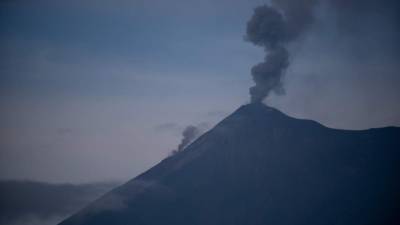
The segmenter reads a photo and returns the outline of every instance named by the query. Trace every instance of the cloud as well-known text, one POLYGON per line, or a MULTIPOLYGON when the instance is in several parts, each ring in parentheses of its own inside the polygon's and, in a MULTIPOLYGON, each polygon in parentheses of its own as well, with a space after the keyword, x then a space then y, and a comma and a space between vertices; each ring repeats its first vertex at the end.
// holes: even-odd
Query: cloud
POLYGON ((162 131, 160 132, 169 131, 175 131, 179 129, 180 129, 180 128, 179 124, 172 122, 166 122, 168 123, 163 123, 155 126, 154 129, 157 131, 162 131))
POLYGON ((63 136, 73 134, 74 130, 73 132, 73 129, 69 128, 58 128, 56 131, 57 134, 61 136, 63 136))
POLYGON ((22 215, 21 217, 7 223, 5 224, 8 225, 53 225, 57 224, 64 219, 64 216, 56 216, 48 217, 42 218, 44 217, 38 217, 34 215, 22 215))
POLYGON ((74 185, 72 184, 53 184, 41 182, 23 181, 0 181, 0 225, 22 225, 45 224, 55 223, 60 221, 83 207, 90 202, 94 200, 117 185, 116 183, 98 183, 74 185))
POLYGON ((213 111, 206 112, 205 116, 208 117, 223 117, 229 114, 227 111, 221 110, 211 110, 213 111))

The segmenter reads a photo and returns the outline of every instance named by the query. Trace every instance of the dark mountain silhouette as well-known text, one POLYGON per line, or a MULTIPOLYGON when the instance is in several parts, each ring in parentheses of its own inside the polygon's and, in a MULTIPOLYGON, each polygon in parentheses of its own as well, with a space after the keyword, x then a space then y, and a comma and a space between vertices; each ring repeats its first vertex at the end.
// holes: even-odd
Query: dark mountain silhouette
POLYGON ((175 225, 332 225, 400 224, 400 128, 390 127, 357 131, 331 129, 311 120, 294 119, 274 109, 259 103, 255 103, 241 107, 182 151, 164 160, 154 167, 132 180, 110 192, 78 213, 61 223, 61 225, 158 225, 162 224, 175 225))

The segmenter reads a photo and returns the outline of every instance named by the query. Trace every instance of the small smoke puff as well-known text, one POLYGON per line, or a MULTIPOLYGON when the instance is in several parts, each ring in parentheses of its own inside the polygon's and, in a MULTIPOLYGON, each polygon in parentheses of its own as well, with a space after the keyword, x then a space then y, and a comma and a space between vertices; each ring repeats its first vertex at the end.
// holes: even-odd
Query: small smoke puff
POLYGON ((181 142, 178 147, 178 151, 180 151, 182 150, 188 145, 196 138, 197 138, 200 133, 200 131, 196 126, 190 125, 184 129, 184 130, 182 134, 183 138, 181 142))
POLYGON ((183 150, 190 144, 205 132, 209 127, 207 123, 203 122, 196 126, 190 125, 185 128, 182 133, 182 139, 177 149, 172 151, 172 155, 179 152, 183 150))

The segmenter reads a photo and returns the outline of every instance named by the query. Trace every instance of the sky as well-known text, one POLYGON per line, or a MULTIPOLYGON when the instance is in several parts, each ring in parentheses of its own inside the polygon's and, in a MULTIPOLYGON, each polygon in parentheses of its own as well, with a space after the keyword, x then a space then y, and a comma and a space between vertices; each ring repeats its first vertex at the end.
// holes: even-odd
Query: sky
MULTIPOLYGON (((249 69, 264 59, 264 50, 244 40, 246 25, 255 7, 269 2, 265 0, 170 0, 135 0, 93 1, 7 0, 0 2, 0 160, 0 179, 31 180, 49 182, 83 183, 105 181, 126 181, 143 172, 170 154, 181 142, 182 132, 188 125, 192 125, 210 128, 241 105, 249 103, 249 89, 253 84, 249 69)), ((285 95, 270 95, 264 102, 294 117, 312 119, 330 127, 344 129, 363 129, 388 126, 400 126, 399 30, 399 4, 392 0, 381 1, 375 0, 321 0, 315 10, 315 21, 306 33, 288 47, 291 53, 291 64, 284 77, 285 95)))

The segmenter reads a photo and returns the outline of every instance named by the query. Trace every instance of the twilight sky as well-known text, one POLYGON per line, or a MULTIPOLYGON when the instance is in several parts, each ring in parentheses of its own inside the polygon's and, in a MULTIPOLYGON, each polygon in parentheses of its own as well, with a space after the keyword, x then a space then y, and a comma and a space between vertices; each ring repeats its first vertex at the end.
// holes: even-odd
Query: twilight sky
MULTIPOLYGON (((71 182, 76 183, 115 180, 125 181, 144 171, 168 155, 180 142, 182 130, 190 124, 209 128, 241 105, 249 102, 248 88, 253 85, 250 74, 250 68, 264 59, 263 49, 244 41, 246 24, 253 12, 253 8, 269 1, 263 0, 112 0, 55 1, 51 0, 8 0, 0 2, 0 145, 0 179, 26 179, 50 182, 71 182)), ((286 95, 269 97, 265 102, 295 117, 312 119, 330 127, 348 129, 361 129, 386 126, 400 126, 400 44, 399 3, 393 0, 321 0, 315 11, 316 20, 309 31, 298 41, 290 45, 292 63, 286 74, 284 82, 286 95)))

